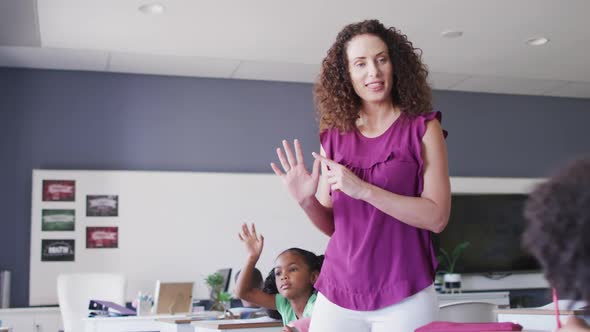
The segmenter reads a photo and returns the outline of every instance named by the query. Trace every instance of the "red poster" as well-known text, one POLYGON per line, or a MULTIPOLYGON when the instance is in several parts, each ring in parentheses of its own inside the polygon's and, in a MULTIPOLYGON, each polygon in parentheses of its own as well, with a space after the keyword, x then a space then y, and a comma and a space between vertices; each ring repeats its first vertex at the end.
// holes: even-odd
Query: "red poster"
POLYGON ((43 180, 42 201, 75 201, 75 180, 43 180))
POLYGON ((118 227, 86 227, 86 248, 118 248, 118 227))

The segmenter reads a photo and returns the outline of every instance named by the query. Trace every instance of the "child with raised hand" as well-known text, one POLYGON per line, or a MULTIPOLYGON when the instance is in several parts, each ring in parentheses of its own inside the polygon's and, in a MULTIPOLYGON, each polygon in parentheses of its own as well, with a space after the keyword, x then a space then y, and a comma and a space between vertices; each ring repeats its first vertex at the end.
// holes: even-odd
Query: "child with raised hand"
POLYGON ((293 331, 287 324, 293 321, 311 317, 316 297, 316 293, 313 285, 319 274, 323 259, 308 251, 297 248, 290 248, 281 253, 275 260, 274 275, 276 289, 278 293, 273 295, 266 293, 259 289, 251 287, 251 280, 253 272, 264 246, 264 236, 256 234, 256 229, 253 223, 250 230, 247 225, 243 223, 242 231, 239 235, 240 240, 244 243, 248 256, 237 283, 236 294, 242 299, 269 309, 275 309, 281 314, 285 327, 284 331, 293 331))

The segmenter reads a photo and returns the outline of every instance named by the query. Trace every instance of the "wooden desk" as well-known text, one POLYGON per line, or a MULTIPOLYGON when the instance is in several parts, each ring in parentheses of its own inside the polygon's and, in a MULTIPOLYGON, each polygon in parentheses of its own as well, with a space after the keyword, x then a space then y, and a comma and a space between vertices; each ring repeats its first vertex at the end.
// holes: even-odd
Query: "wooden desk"
MULTIPOLYGON (((495 310, 499 322, 513 322, 522 325, 524 330, 553 331, 556 327, 556 319, 554 310, 550 309, 526 308, 520 309, 499 309, 495 310)), ((590 322, 590 310, 560 310, 560 321, 565 322, 568 317, 574 315, 589 322, 590 322)))

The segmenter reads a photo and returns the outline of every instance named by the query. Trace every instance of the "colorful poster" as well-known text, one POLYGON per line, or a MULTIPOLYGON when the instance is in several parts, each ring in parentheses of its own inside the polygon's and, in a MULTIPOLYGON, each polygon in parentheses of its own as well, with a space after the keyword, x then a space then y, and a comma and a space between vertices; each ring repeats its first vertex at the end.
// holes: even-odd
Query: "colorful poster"
POLYGON ((86 195, 86 216, 118 216, 118 195, 86 195))
POLYGON ((42 209, 42 231, 73 231, 75 228, 75 209, 42 209))
POLYGON ((41 247, 41 261, 75 261, 75 240, 71 239, 43 239, 41 247))
POLYGON ((86 227, 86 248, 118 248, 118 227, 86 227))
POLYGON ((42 191, 42 201, 75 201, 75 180, 43 180, 42 191))

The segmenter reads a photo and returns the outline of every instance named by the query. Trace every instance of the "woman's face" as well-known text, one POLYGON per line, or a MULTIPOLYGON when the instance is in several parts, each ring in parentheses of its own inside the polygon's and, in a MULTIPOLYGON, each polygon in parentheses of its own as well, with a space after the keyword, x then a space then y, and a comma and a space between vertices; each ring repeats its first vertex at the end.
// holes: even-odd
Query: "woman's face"
POLYGON ((390 59, 387 46, 379 37, 369 34, 363 34, 354 37, 349 41, 346 51, 348 62, 348 69, 353 87, 358 96, 366 103, 376 103, 391 102, 391 92, 393 81, 393 66, 390 59))
POLYGON ((275 272, 275 278, 276 286, 280 294, 290 300, 302 295, 308 295, 317 277, 317 272, 311 272, 304 260, 300 255, 289 252, 285 252, 278 257, 276 261, 275 272))

